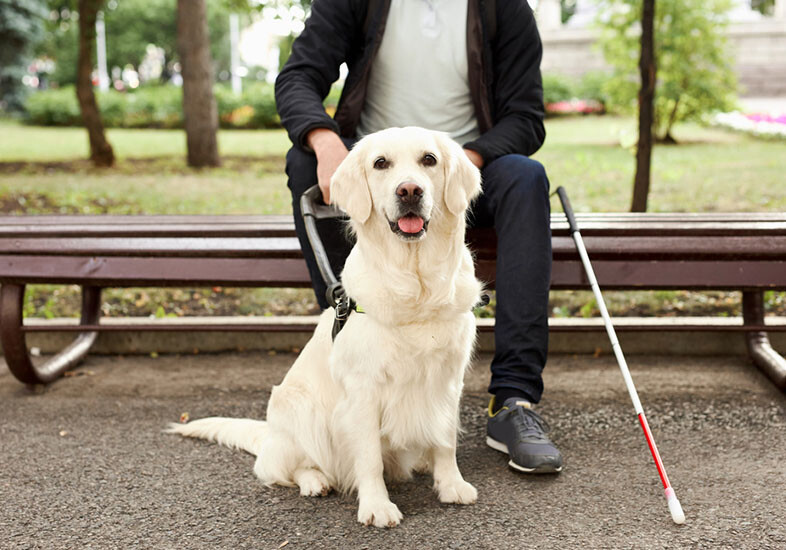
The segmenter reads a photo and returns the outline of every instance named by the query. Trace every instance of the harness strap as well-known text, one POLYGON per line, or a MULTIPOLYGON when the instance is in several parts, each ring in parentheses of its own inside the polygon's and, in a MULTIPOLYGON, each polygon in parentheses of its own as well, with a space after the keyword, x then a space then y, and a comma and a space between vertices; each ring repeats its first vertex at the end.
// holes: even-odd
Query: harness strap
MULTIPOLYGON (((346 294, 341 283, 336 282, 327 289, 327 299, 330 305, 334 307, 335 315, 331 334, 333 342, 338 333, 342 330, 348 319, 350 314, 354 311, 362 314, 366 312, 353 300, 346 294)), ((472 309, 485 306, 489 304, 490 300, 488 293, 483 293, 480 297, 480 301, 472 309)))
POLYGON ((347 296, 345 294, 335 306, 335 315, 332 330, 332 339, 335 340, 336 336, 343 328, 347 321, 350 314, 355 308, 354 302, 347 296))
POLYGON ((335 340, 336 336, 343 328, 347 321, 350 314, 354 311, 361 313, 365 313, 362 309, 357 306, 356 302, 348 296, 340 282, 336 282, 328 287, 327 292, 327 301, 335 309, 335 315, 332 330, 332 339, 335 340))

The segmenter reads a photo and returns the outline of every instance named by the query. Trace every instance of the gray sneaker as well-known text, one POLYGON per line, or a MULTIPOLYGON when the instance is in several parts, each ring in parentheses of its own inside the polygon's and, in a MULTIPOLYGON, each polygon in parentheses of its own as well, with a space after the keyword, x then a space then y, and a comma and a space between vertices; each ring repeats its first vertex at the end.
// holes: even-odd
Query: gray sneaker
POLYGON ((547 436, 549 428, 545 421, 533 410, 530 403, 513 397, 506 400, 500 410, 492 414, 494 399, 489 403, 486 444, 492 448, 510 456, 509 466, 519 471, 529 473, 559 473, 562 469, 562 455, 547 436))

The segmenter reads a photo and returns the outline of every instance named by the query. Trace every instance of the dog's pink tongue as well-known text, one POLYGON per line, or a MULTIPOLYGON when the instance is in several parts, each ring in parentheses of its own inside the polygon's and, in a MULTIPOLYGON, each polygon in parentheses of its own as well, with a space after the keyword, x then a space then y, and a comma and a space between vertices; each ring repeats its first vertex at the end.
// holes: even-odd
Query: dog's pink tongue
POLYGON ((405 233, 410 233, 412 234, 420 232, 423 228, 424 224, 423 218, 416 216, 406 216, 398 219, 398 226, 401 231, 405 233))

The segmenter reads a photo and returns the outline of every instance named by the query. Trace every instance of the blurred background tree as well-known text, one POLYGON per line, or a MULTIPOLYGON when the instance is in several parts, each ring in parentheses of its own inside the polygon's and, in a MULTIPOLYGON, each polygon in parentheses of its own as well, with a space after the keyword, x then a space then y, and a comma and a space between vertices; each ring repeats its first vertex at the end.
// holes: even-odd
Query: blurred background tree
POLYGON ((220 162, 217 143, 218 118, 216 101, 213 92, 212 62, 210 52, 210 39, 207 21, 207 6, 205 0, 177 0, 177 48, 182 65, 184 126, 187 139, 187 164, 192 167, 211 166, 218 166, 220 162))
MULTIPOLYGON (((698 120, 710 112, 733 110, 737 85, 733 67, 733 58, 727 50, 725 37, 726 15, 732 6, 731 0, 658 0, 655 21, 655 54, 658 77, 656 85, 653 128, 657 141, 675 143, 672 132, 675 122, 698 120)), ((599 0, 600 9, 597 23, 601 32, 599 42, 607 62, 614 68, 603 88, 613 109, 631 113, 636 109, 639 84, 637 65, 641 32, 640 16, 642 9, 642 0, 599 0)))
POLYGON ((11 111, 21 111, 23 107, 25 88, 22 80, 27 72, 31 51, 36 42, 40 40, 43 34, 45 17, 47 13, 45 0, 0 0, 0 108, 11 111))
POLYGON ((113 149, 106 137, 102 120, 95 96, 93 80, 94 58, 96 47, 96 20, 105 0, 78 0, 79 30, 76 93, 79 103, 82 120, 88 133, 90 148, 90 159, 95 166, 108 167, 114 164, 115 158, 113 149))
MULTIPOLYGON (((108 0, 103 10, 107 37, 107 64, 111 73, 129 67, 137 71, 152 45, 163 50, 164 64, 161 80, 165 82, 172 74, 173 65, 177 62, 176 33, 176 2, 169 0, 108 0)), ((46 4, 49 15, 46 22, 46 36, 36 44, 36 55, 55 60, 54 72, 49 76, 49 80, 59 86, 74 84, 76 80, 76 59, 78 35, 78 20, 75 0, 35 0, 46 4)), ((249 11, 249 3, 244 0, 208 0, 207 18, 215 76, 230 73, 229 14, 233 11, 249 11)))
POLYGON ((657 76, 657 69, 655 61, 654 25, 656 9, 656 0, 643 0, 640 23, 641 29, 639 66, 640 80, 640 85, 638 93, 638 141, 636 151, 636 169, 634 177, 634 187, 631 208, 631 212, 646 212, 651 178, 651 163, 653 140, 653 128, 655 91, 657 76))

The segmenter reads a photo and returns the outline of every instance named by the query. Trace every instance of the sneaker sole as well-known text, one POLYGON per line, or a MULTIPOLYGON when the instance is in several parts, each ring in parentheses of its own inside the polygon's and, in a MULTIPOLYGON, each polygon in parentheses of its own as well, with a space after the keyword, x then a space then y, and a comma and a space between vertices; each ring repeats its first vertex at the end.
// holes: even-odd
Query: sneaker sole
MULTIPOLYGON (((535 468, 526 468, 517 464, 511 459, 508 463, 509 466, 514 469, 526 473, 544 474, 553 473, 558 473, 562 471, 562 466, 556 468, 546 465, 535 468)), ((506 454, 510 456, 508 448, 504 443, 494 440, 488 435, 486 439, 486 444, 493 449, 506 454)))

